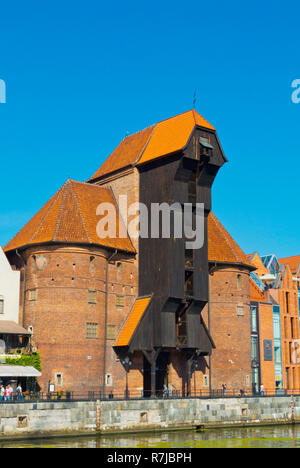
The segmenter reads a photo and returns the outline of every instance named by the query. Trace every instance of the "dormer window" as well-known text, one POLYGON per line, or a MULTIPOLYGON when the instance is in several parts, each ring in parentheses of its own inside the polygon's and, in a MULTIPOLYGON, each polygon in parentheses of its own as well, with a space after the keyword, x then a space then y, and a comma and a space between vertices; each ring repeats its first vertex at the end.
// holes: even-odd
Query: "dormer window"
POLYGON ((200 137, 199 141, 200 143, 200 155, 203 156, 211 157, 212 151, 214 148, 210 143, 210 142, 208 137, 200 137))

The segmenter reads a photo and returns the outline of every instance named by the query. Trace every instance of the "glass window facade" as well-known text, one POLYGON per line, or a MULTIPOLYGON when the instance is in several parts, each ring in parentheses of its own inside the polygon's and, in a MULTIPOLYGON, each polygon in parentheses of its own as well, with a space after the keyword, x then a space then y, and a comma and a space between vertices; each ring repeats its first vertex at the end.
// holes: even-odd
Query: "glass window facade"
POLYGON ((258 309, 258 304, 252 304, 251 307, 251 351, 252 373, 252 389, 254 394, 259 392, 260 367, 259 339, 259 332, 258 309))
POLYGON ((251 306, 251 332, 257 333, 258 332, 257 321, 257 307, 255 306, 251 306))
POLYGON ((273 326, 274 348, 274 352, 275 374, 275 380, 276 390, 279 390, 283 388, 283 384, 282 379, 283 376, 282 371, 282 357, 281 338, 280 315, 280 307, 276 305, 273 305, 273 326))

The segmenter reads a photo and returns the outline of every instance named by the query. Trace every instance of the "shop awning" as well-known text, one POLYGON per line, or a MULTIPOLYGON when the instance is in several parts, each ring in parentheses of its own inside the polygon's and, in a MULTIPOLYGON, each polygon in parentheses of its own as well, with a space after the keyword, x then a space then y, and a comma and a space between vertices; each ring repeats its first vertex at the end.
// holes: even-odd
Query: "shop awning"
POLYGON ((38 377, 42 375, 42 374, 33 367, 28 366, 6 365, 0 365, 0 377, 38 377))
POLYGON ((31 333, 23 327, 12 321, 0 320, 0 334, 8 334, 27 335, 31 335, 31 333))

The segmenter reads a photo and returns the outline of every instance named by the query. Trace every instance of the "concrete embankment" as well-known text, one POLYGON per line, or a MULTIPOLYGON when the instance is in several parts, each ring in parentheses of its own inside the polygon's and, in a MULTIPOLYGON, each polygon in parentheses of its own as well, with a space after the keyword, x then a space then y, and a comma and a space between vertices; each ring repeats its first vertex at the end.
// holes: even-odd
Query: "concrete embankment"
POLYGON ((0 404, 0 438, 39 437, 53 435, 68 435, 104 433, 111 433, 168 430, 179 430, 191 428, 200 429, 215 427, 246 426, 259 425, 300 423, 300 397, 264 397, 256 398, 190 399, 163 399, 93 402, 40 402, 4 403, 0 404))

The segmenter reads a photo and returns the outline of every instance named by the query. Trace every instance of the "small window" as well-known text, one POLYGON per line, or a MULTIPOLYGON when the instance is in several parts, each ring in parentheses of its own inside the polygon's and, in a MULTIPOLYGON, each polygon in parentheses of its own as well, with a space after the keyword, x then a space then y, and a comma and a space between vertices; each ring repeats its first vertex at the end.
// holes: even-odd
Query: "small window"
POLYGON ((88 297, 88 302, 92 304, 96 304, 96 295, 98 293, 94 290, 89 290, 88 297))
POLYGON ((241 287, 241 276, 239 273, 237 276, 237 288, 240 289, 241 287))
POLYGON ((116 264, 117 274, 117 280, 119 281, 121 278, 122 268, 122 264, 123 263, 119 262, 116 264))
POLYGON ((119 307, 124 307, 124 295, 117 295, 116 298, 116 306, 119 307))
POLYGON ((244 316, 244 310, 243 306, 237 306, 237 316, 244 316))
POLYGON ((106 386, 112 386, 113 382, 112 379, 112 375, 110 374, 106 374, 105 379, 106 386))
POLYGON ((207 388, 208 386, 209 388, 209 379, 208 375, 203 375, 203 387, 207 388))
POLYGON ((4 298, 0 296, 0 314, 4 314, 4 298))
POLYGON ((87 323, 86 326, 86 338, 98 338, 98 324, 96 323, 87 323))
POLYGON ((286 313, 289 313, 289 293, 287 292, 285 293, 286 297, 286 313))
POLYGON ((57 373, 56 375, 55 373, 55 385, 58 386, 62 386, 63 384, 63 375, 61 373, 57 373))
POLYGON ((107 327, 107 339, 112 339, 113 341, 116 337, 116 326, 114 325, 110 325, 110 323, 107 327))
POLYGON ((33 290, 29 290, 29 301, 36 301, 37 293, 36 289, 31 289, 33 290))

